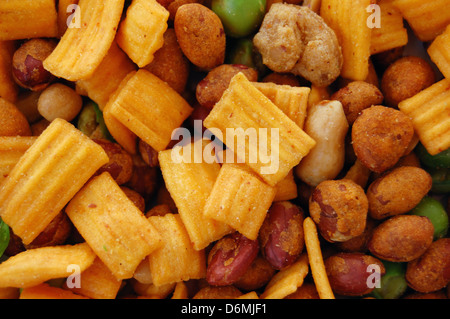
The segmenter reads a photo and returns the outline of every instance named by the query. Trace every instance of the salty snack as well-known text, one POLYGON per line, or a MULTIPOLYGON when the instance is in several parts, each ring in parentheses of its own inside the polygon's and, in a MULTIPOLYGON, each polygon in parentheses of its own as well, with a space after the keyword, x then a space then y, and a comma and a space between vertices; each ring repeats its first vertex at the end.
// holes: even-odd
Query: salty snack
POLYGON ((397 162, 405 153, 413 137, 414 133, 413 123, 409 117, 404 113, 395 109, 379 105, 375 105, 362 111, 353 124, 351 133, 353 148, 356 156, 360 162, 374 172, 381 173, 394 166, 397 162))
POLYGON ((300 256, 298 260, 294 263, 275 274, 267 285, 264 291, 259 298, 264 299, 282 299, 287 296, 295 292, 304 282, 304 278, 308 275, 309 271, 309 264, 308 255, 305 253, 300 256))
POLYGON ((66 121, 61 119, 56 119, 49 126, 38 138, 14 167, 2 185, 0 195, 0 216, 27 245, 33 241, 81 188, 84 184, 96 171, 100 167, 108 162, 108 157, 102 148, 66 121), (72 183, 67 183, 68 179, 72 183))
POLYGON ((372 273, 369 269, 377 271, 379 276, 383 276, 386 272, 382 261, 370 255, 359 253, 354 253, 343 252, 334 254, 325 260, 325 265, 332 290, 340 295, 347 296, 359 296, 368 295, 375 287, 375 283, 368 285, 370 278, 369 278, 372 273))
POLYGON ((49 299, 53 300, 62 299, 66 300, 67 299, 88 299, 88 298, 74 293, 69 290, 57 287, 53 287, 46 283, 42 283, 32 287, 24 288, 20 294, 20 299, 35 299, 33 300, 42 299, 49 299))
POLYGON ((177 9, 174 21, 174 27, 178 41, 183 52, 192 63, 202 69, 209 70, 224 63, 226 44, 226 38, 224 29, 221 21, 215 12, 203 5, 198 3, 183 4, 177 9))
POLYGON ((311 217, 317 225, 320 232, 323 238, 330 242, 342 242, 361 235, 365 231, 368 209, 368 201, 363 188, 350 180, 326 180, 317 185, 311 195, 309 204, 311 217))
POLYGON ((94 252, 86 242, 80 244, 45 247, 27 250, 20 253, 8 259, 0 264, 0 287, 14 287, 23 288, 32 287, 51 279, 62 278, 70 276, 73 272, 69 266, 72 265, 77 265, 80 271, 83 271, 92 265, 96 257, 94 252))
POLYGON ((291 200, 296 198, 298 194, 298 189, 293 170, 291 170, 286 177, 275 185, 276 191, 276 192, 275 196, 273 200, 274 202, 278 201, 282 201, 291 200))
POLYGON ((74 81, 87 78, 91 76, 107 54, 111 45, 114 40, 124 5, 124 0, 99 1, 95 0, 79 0, 80 15, 84 19, 79 28, 70 28, 65 32, 54 51, 44 60, 44 68, 56 76, 67 80, 74 81))
POLYGON ((381 105, 384 99, 382 92, 374 85, 364 81, 352 81, 331 95, 330 100, 337 100, 341 103, 349 125, 352 125, 361 112, 365 109, 374 105, 381 105))
POLYGON ((118 30, 116 38, 118 44, 137 65, 141 68, 146 66, 153 60, 155 52, 163 46, 164 40, 163 36, 168 26, 167 22, 169 17, 169 12, 155 0, 133 0, 131 4, 127 9, 126 16, 121 23, 118 30))
POLYGON ((427 217, 421 216, 403 214, 392 217, 384 221, 375 228, 368 244, 369 251, 375 256, 381 259, 393 262, 409 262, 421 256, 430 246, 433 241, 434 228, 432 223, 427 217), (419 228, 421 231, 417 231, 419 228))
POLYGON ((32 135, 30 125, 27 120, 24 114, 18 109, 16 105, 10 102, 5 99, 0 97, 0 136, 28 136, 32 135))
POLYGON ((323 181, 335 178, 343 168, 345 160, 345 140, 349 127, 342 104, 335 100, 331 101, 325 100, 309 108, 304 129, 306 133, 317 143, 314 147, 301 161, 295 168, 295 175, 310 186, 316 186, 323 181))
POLYGON ((181 95, 184 91, 187 84, 191 66, 189 61, 183 53, 179 45, 175 32, 173 28, 168 28, 163 36, 163 46, 154 53, 154 60, 145 67, 146 69, 167 83, 176 91, 181 95))
POLYGON ((319 15, 307 7, 280 3, 274 3, 265 16, 261 27, 252 42, 262 55, 263 63, 275 72, 289 72, 303 77, 319 87, 328 86, 339 76, 342 66, 342 53, 335 33, 324 21, 319 15))
MULTIPOLYGON (((172 137, 172 132, 182 124, 185 119, 191 114, 192 108, 181 95, 180 95, 166 83, 145 69, 140 69, 125 78, 112 98, 110 98, 105 108, 111 116, 157 151, 161 151, 165 149, 170 142, 172 137)), ((108 122, 104 121, 108 127, 108 122)))
POLYGON ((12 73, 10 72, 12 65, 12 60, 16 45, 15 41, 0 41, 0 98, 3 98, 10 102, 14 103, 17 99, 19 91, 19 87, 15 81, 14 81, 12 73))
POLYGON ((80 280, 79 287, 68 287, 72 292, 78 295, 94 299, 115 299, 123 281, 116 278, 101 260, 97 256, 91 266, 83 271, 80 275, 80 280))
POLYGON ((76 89, 79 94, 85 95, 98 104, 99 108, 103 111, 109 99, 119 86, 121 82, 127 75, 136 70, 136 67, 130 59, 119 47, 115 40, 111 45, 107 54, 91 76, 88 78, 76 81, 76 89))
POLYGON ((181 218, 184 224, 195 249, 200 250, 206 247, 212 242, 218 240, 228 233, 232 232, 232 228, 223 223, 207 217, 203 213, 206 202, 214 186, 220 171, 220 166, 217 162, 208 163, 204 161, 197 163, 193 160, 198 156, 202 156, 199 152, 203 152, 203 146, 197 147, 192 143, 184 147, 177 146, 173 149, 159 152, 159 161, 165 184, 178 209, 181 218), (186 156, 186 162, 176 158, 171 152, 177 152, 182 156, 186 156), (186 196, 190 194, 193 196, 186 196))
POLYGON ((311 149, 317 143, 300 128, 247 79, 242 73, 238 73, 231 81, 230 85, 223 95, 221 99, 215 106, 204 121, 204 125, 223 141, 239 159, 253 169, 264 181, 273 186, 287 176, 289 172, 311 149), (244 146, 239 143, 240 135, 250 134, 254 134, 257 139, 250 139, 244 146), (237 135, 238 145, 234 144, 234 140, 237 135), (258 113, 258 117, 251 116, 258 113), (277 145, 277 149, 271 145, 277 145))
POLYGON ((117 279, 126 279, 131 278, 136 268, 142 259, 161 246, 161 238, 159 233, 114 181, 109 173, 105 172, 95 177, 80 190, 67 206, 65 210, 70 219, 80 233, 97 255, 117 279))
POLYGON ((14 53, 12 61, 12 72, 15 82, 21 87, 35 91, 39 91, 47 87, 55 78, 51 73, 44 69, 43 62, 54 49, 56 46, 56 42, 52 40, 49 40, 38 38, 25 41, 14 53))
POLYGON ((261 248, 261 252, 264 257, 274 269, 280 270, 293 264, 298 258, 303 251, 304 247, 304 234, 303 227, 304 213, 302 209, 288 201, 282 201, 273 203, 268 212, 260 231, 259 238, 261 248))
POLYGON ((379 27, 372 28, 370 54, 373 55, 393 49, 405 46, 408 41, 408 35, 407 30, 404 25, 404 20, 402 14, 394 5, 395 0, 382 0, 377 2, 380 14, 379 19, 380 23, 379 27))
POLYGON ((390 65, 383 74, 381 81, 381 90, 384 95, 386 106, 397 107, 400 102, 411 97, 432 85, 435 81, 435 74, 430 64, 422 58, 414 56, 407 56, 397 60, 390 65))
POLYGON ((37 137, 31 136, 2 136, 0 139, 0 184, 4 181, 11 171, 29 147, 36 141, 37 137))
POLYGON ((295 87, 288 85, 282 85, 269 82, 253 82, 253 85, 265 95, 301 128, 304 128, 304 123, 306 118, 307 112, 309 94, 311 90, 309 87, 295 87))
POLYGON ((450 47, 450 26, 447 26, 446 30, 441 34, 437 36, 428 48, 427 51, 431 59, 437 66, 445 78, 450 78, 450 56, 448 50, 449 45, 450 47))
POLYGON ((267 212, 271 205, 276 193, 276 188, 267 184, 256 174, 244 164, 225 163, 221 166, 220 171, 209 196, 205 204, 203 212, 204 216, 219 221, 228 225, 250 239, 256 239, 267 212))
POLYGON ((179 214, 174 214, 170 213, 163 216, 152 216, 147 218, 160 234, 163 234, 161 247, 147 257, 151 273, 152 283, 157 286, 186 281, 192 279, 200 279, 205 277, 206 269, 206 259, 204 250, 195 250, 179 214))
POLYGON ((228 87, 232 78, 241 71, 250 81, 257 81, 258 77, 258 73, 256 69, 248 67, 244 65, 222 64, 212 69, 211 69, 203 79, 196 85, 196 98, 199 104, 208 109, 212 109, 222 96, 224 92, 228 87))
POLYGON ((444 79, 423 90, 412 97, 399 103, 399 109, 405 114, 411 118, 416 133, 419 137, 420 141, 431 155, 435 155, 450 148, 449 127, 450 119, 448 116, 450 93, 450 79, 444 79))
POLYGON ((56 11, 55 0, 12 0, 8 1, 1 1, 0 6, 0 14, 1 18, 0 29, 0 40, 12 40, 43 37, 56 37, 58 34, 57 13, 56 11))
POLYGON ((320 15, 328 26, 335 32, 342 50, 343 59, 342 70, 339 76, 351 80, 364 80, 368 77, 372 29, 367 26, 367 21, 370 15, 366 10, 371 3, 371 0, 322 0, 321 4, 320 15))
POLYGON ((375 219, 384 219, 392 216, 406 213, 413 209, 430 190, 432 185, 431 175, 421 168, 410 166, 403 166, 392 170, 383 175, 371 183, 367 191, 367 196, 369 204, 369 215, 375 219))
POLYGON ((303 223, 304 232, 305 238, 305 246, 307 250, 307 254, 311 271, 317 291, 321 299, 335 299, 335 297, 331 287, 329 281, 324 263, 322 252, 320 245, 319 237, 315 223, 310 217, 306 217, 303 223))
POLYGON ((419 0, 394 0, 393 4, 402 14, 402 15, 409 24, 418 38, 424 42, 432 40, 441 33, 442 33, 450 22, 450 13, 448 9, 448 2, 445 0, 437 0, 424 2, 419 0))

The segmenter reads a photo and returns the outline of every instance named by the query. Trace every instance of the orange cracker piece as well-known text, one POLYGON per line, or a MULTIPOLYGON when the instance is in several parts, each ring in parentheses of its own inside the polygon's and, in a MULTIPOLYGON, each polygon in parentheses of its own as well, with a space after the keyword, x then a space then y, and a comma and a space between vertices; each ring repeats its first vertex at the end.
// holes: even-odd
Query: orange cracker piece
POLYGON ((273 276, 267 285, 264 291, 259 298, 264 299, 282 299, 287 296, 293 293, 302 285, 305 278, 309 271, 308 262, 308 258, 307 254, 302 254, 295 263, 281 270, 273 276))
POLYGON ((108 53, 94 72, 89 78, 80 80, 76 82, 76 88, 87 95, 91 99, 98 104, 99 107, 102 112, 109 99, 118 88, 125 77, 131 72, 136 70, 136 67, 126 54, 120 49, 114 40, 108 52, 108 53))
POLYGON ((0 264, 0 287, 14 287, 23 288, 32 287, 51 279, 64 278, 74 274, 69 266, 74 265, 78 265, 80 273, 91 266, 96 256, 92 249, 85 243, 75 245, 51 246, 26 250, 8 259, 0 264))
POLYGON ((65 210, 68 216, 81 235, 92 248, 100 259, 110 270, 117 279, 127 279, 132 277, 136 268, 143 259, 161 245, 161 236, 153 226, 116 183, 109 173, 105 172, 91 179, 70 202, 65 210))
POLYGON ((12 103, 16 102, 19 92, 19 88, 13 78, 12 71, 12 58, 16 48, 15 41, 0 41, 0 97, 12 103))
POLYGON ((253 82, 252 84, 272 101, 277 106, 302 129, 306 117, 309 94, 311 90, 309 87, 295 87, 288 85, 281 85, 270 82, 253 82))
POLYGON ((206 259, 204 250, 195 250, 190 240, 189 236, 181 219, 178 214, 167 214, 163 216, 150 216, 149 220, 161 234, 165 234, 162 238, 163 243, 161 248, 149 255, 149 264, 153 283, 157 286, 174 283, 191 279, 200 279, 205 277, 206 273, 206 259))
POLYGON ((187 285, 183 281, 179 281, 181 282, 176 283, 176 285, 172 296, 171 299, 188 299, 189 297, 189 293, 187 285))
POLYGON ((106 1, 94 0, 79 0, 81 22, 79 27, 68 28, 54 50, 43 62, 44 68, 56 76, 71 81, 75 81, 90 77, 106 55, 115 37, 124 6, 124 0, 110 0, 106 1))
POLYGON ((315 141, 310 137, 293 121, 247 79, 242 73, 238 73, 232 79, 229 86, 204 121, 204 126, 225 143, 237 157, 239 162, 244 162, 268 184, 274 186, 288 175, 289 171, 314 147, 315 141))
POLYGON ((431 1, 415 0, 394 0, 393 3, 400 11, 418 38, 423 42, 432 40, 437 36, 442 33, 450 22, 450 13, 448 0, 435 0, 431 1))
POLYGON ((44 37, 55 37, 58 35, 57 16, 55 0, 6 0, 0 1, 0 40, 13 40, 44 37))
POLYGON ((393 4, 393 0, 382 0, 378 2, 380 9, 380 28, 376 27, 372 29, 371 42, 371 46, 370 51, 371 55, 375 54, 406 45, 408 41, 408 36, 406 28, 404 26, 404 21, 401 13, 393 4))
POLYGON ((141 69, 125 79, 123 84, 109 101, 105 108, 118 121, 129 130, 135 134, 148 144, 158 151, 164 150, 171 141, 173 131, 182 125, 193 110, 186 100, 166 83, 145 69, 141 69))
POLYGON ((79 287, 74 286, 73 288, 69 287, 68 289, 74 293, 83 296, 94 299, 115 299, 122 284, 122 280, 117 279, 100 259, 97 257, 91 266, 85 270, 80 275, 79 287))
POLYGON ((436 37, 429 47, 427 51, 432 61, 434 62, 445 78, 450 79, 450 49, 449 51, 450 45, 450 23, 444 32, 440 35, 436 37))
POLYGON ((126 13, 126 17, 121 23, 117 35, 117 41, 119 45, 140 68, 144 67, 153 61, 154 53, 163 46, 164 40, 163 36, 168 27, 169 11, 155 0, 133 0, 126 13))
POLYGON ((98 169, 109 161, 108 156, 101 146, 91 140, 67 121, 60 119, 55 119, 42 133, 28 149, 12 169, 0 188, 0 216, 13 230, 16 235, 20 237, 25 244, 31 243, 45 228, 98 169))
POLYGON ((309 217, 305 218, 303 225, 305 240, 305 244, 306 248, 312 275, 319 295, 321 299, 335 299, 334 294, 329 283, 329 282, 325 267, 321 250, 320 243, 316 226, 313 220, 309 217))
POLYGON ((20 295, 20 299, 49 299, 53 300, 62 299, 87 299, 89 298, 79 295, 78 295, 69 290, 64 289, 57 287, 52 287, 47 283, 43 283, 36 286, 23 289, 20 295))
POLYGON ((450 79, 443 79, 408 99, 401 101, 398 106, 400 110, 411 118, 415 131, 418 136, 420 141, 431 155, 437 154, 449 148, 450 144, 450 79))
POLYGON ((0 184, 4 181, 9 174, 12 169, 32 144, 36 141, 37 137, 33 136, 7 136, 3 137, 0 137, 0 184))
POLYGON ((288 174, 283 180, 276 184, 275 189, 276 187, 276 193, 275 197, 272 201, 282 201, 295 199, 298 195, 298 190, 296 182, 294 177, 294 173, 292 169, 288 174))
POLYGON ((73 6, 78 4, 79 0, 58 0, 57 23, 58 21, 58 31, 59 37, 62 37, 67 29, 71 22, 74 23, 81 23, 81 21, 76 21, 77 18, 81 18, 81 16, 77 16, 77 7, 73 6), (68 20, 72 17, 72 21, 68 20))
POLYGON ((341 73, 341 77, 351 80, 366 80, 369 69, 369 61, 372 29, 368 28, 367 21, 369 14, 366 10, 371 3, 371 0, 322 0, 320 14, 325 21, 335 32, 342 49, 343 57, 343 65, 341 73))
POLYGON ((252 240, 257 239, 260 227, 264 221, 267 212, 271 205, 276 193, 276 188, 267 184, 256 174, 244 164, 236 164, 224 163, 221 168, 219 174, 212 190, 205 204, 203 214, 208 217, 226 224, 238 231, 246 237, 252 240))
POLYGON ((201 158, 204 146, 196 147, 197 144, 192 143, 187 146, 182 148, 178 146, 170 150, 161 151, 158 156, 161 170, 164 181, 168 191, 173 199, 195 249, 202 250, 212 242, 219 239, 228 233, 232 232, 232 228, 225 224, 206 217, 203 213, 205 204, 212 190, 220 170, 220 165, 216 162, 208 163, 203 160, 197 162, 193 161, 196 154, 201 158), (182 158, 186 156, 185 160, 180 160, 175 153, 180 153, 182 158), (192 151, 189 157, 186 155, 189 149, 192 151))

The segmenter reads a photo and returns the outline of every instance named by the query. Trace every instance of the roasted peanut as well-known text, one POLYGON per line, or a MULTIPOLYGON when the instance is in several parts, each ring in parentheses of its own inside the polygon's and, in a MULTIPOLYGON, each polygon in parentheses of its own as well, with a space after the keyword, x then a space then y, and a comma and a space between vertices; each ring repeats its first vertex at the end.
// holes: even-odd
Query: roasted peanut
POLYGON ((57 45, 54 41, 46 39, 35 38, 27 41, 14 53, 12 71, 13 77, 17 84, 24 88, 36 91, 44 90, 55 78, 52 74, 43 67, 43 62, 54 49, 57 45))
POLYGON ((432 185, 432 180, 430 175, 424 170, 420 168, 411 166, 403 166, 392 170, 371 183, 367 191, 367 196, 369 203, 369 215, 375 219, 383 219, 392 216, 406 213, 415 207, 430 190, 432 185))
POLYGON ((435 82, 435 74, 430 64, 420 57, 412 56, 407 56, 399 59, 392 63, 383 74, 381 82, 381 89, 384 95, 386 105, 393 107, 396 107, 402 101, 413 96, 431 85, 435 82))
POLYGON ((375 257, 361 253, 339 253, 328 257, 325 261, 325 266, 330 284, 334 292, 341 295, 350 296, 361 296, 370 293, 376 286, 368 284, 369 276, 375 271, 379 271, 380 278, 385 272, 385 270, 382 262, 375 257), (376 268, 370 268, 376 265, 376 268))
POLYGON ((304 214, 301 208, 287 201, 280 201, 272 204, 260 229, 259 238, 262 254, 272 267, 279 270, 288 266, 295 262, 298 257, 302 252, 304 248, 303 224, 304 214))
POLYGON ((206 274, 206 278, 209 284, 215 286, 225 286, 230 285, 243 276, 253 262, 257 255, 259 250, 259 245, 257 240, 250 240, 239 233, 235 232, 220 239, 213 247, 209 253, 208 258, 208 265, 206 274))
POLYGON ((109 162, 101 167, 97 172, 98 175, 106 171, 107 171, 118 184, 121 185, 129 181, 132 175, 133 171, 133 163, 131 155, 126 152, 119 144, 115 143, 102 139, 95 139, 94 141, 98 144, 104 149, 107 154, 109 158, 109 162))
POLYGON ((273 3, 268 11, 258 32, 253 39, 254 45, 262 55, 263 63, 273 71, 283 73, 292 73, 303 77, 315 85, 322 87, 330 85, 339 75, 342 67, 343 59, 341 50, 335 33, 323 20, 319 15, 307 7, 282 3, 273 3))
POLYGON ((154 60, 144 68, 146 69, 154 74, 167 83, 176 91, 181 94, 185 89, 189 75, 190 67, 188 59, 184 55, 178 43, 175 32, 173 28, 168 28, 164 34, 164 44, 154 55, 154 60))
POLYGON ((207 7, 197 3, 185 4, 179 7, 176 13, 174 21, 174 27, 179 44, 186 57, 195 65, 202 69, 209 70, 224 63, 225 55, 226 41, 225 32, 221 20, 212 10, 207 7))
POLYGON ((419 257, 426 251, 433 241, 434 227, 430 220, 426 217, 411 215, 397 215, 386 220, 379 225, 374 230, 368 245, 369 251, 375 256, 381 259, 394 262, 407 262, 415 259, 419 257))
POLYGON ((425 252, 425 253, 418 258, 409 262, 407 266, 406 275, 406 279, 409 286, 419 292, 426 293, 439 290, 447 286, 450 281, 450 238, 442 238, 433 242, 425 252))
POLYGON ((351 133, 353 148, 356 155, 363 165, 364 165, 374 172, 381 173, 394 166, 397 162, 405 153, 414 135, 414 129, 411 119, 399 110, 379 105, 375 105, 362 111, 353 124, 351 133))
POLYGON ((158 182, 158 176, 156 167, 151 167, 146 163, 143 160, 139 155, 132 155, 132 171, 131 178, 123 185, 132 189, 139 193, 144 199, 147 202, 157 190, 158 182))
POLYGON ((259 289, 263 287, 268 283, 275 273, 276 271, 269 263, 266 259, 261 256, 257 256, 253 262, 244 274, 243 276, 233 283, 234 286, 244 291, 251 291, 259 289))
POLYGON ((301 160, 300 164, 295 167, 295 172, 296 176, 306 183, 312 186, 316 186, 323 181, 333 179, 337 176, 344 166, 345 158, 345 138, 349 127, 342 105, 339 101, 324 101, 309 108, 304 129, 307 134, 316 141, 315 147, 310 151, 306 157, 301 160))
POLYGON ((365 231, 368 208, 368 201, 363 189, 357 184, 350 180, 329 180, 321 183, 313 190, 309 202, 309 208, 311 217, 318 226, 319 231, 326 240, 330 242, 342 242, 361 235, 365 231))
POLYGON ((330 99, 340 101, 342 105, 349 124, 353 124, 356 119, 361 111, 373 105, 378 105, 382 103, 384 98, 381 92, 375 85, 362 81, 354 81, 351 82, 343 88, 333 94, 330 99))
POLYGON ((196 97, 198 102, 204 107, 211 109, 217 103, 228 86, 233 76, 240 72, 244 74, 250 81, 257 81, 258 77, 258 73, 255 69, 242 65, 223 64, 208 72, 208 74, 198 84, 196 88, 196 97))

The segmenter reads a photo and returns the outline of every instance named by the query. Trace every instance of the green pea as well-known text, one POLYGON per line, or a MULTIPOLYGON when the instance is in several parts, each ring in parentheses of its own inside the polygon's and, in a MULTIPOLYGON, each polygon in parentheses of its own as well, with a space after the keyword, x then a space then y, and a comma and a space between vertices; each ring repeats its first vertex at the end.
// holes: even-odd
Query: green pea
POLYGON ((433 155, 429 154, 425 147, 420 143, 419 143, 416 148, 416 153, 418 156, 421 162, 426 166, 432 168, 450 168, 450 148, 435 155, 433 155))
POLYGON ((372 293, 373 296, 378 299, 397 299, 401 297, 404 293, 408 287, 405 277, 406 269, 405 263, 390 262, 386 261, 382 261, 385 268, 386 272, 380 279, 380 287, 373 290, 372 293))
POLYGON ((218 15, 221 20, 227 35, 231 37, 238 38, 247 36, 254 32, 260 25, 264 16, 266 8, 266 0, 212 0, 211 5, 211 9, 218 15))
POLYGON ((94 103, 87 103, 83 108, 81 111, 78 119, 77 128, 85 134, 85 135, 90 136, 94 132, 98 125, 96 112, 94 108, 94 103))
POLYGON ((10 231, 8 225, 2 221, 1 217, 0 219, 0 257, 1 257, 8 246, 9 245, 10 237, 10 231))
POLYGON ((448 215, 446 211, 441 202, 429 196, 425 196, 421 201, 411 212, 411 214, 420 216, 424 216, 429 218, 434 227, 434 239, 444 238, 447 233, 449 225, 449 220, 448 215))
POLYGON ((103 114, 97 104, 92 101, 88 101, 85 105, 80 113, 77 124, 77 128, 90 137, 98 128, 100 131, 100 135, 101 137, 110 141, 115 143, 115 141, 109 132, 104 121, 103 114))
POLYGON ((242 38, 238 39, 233 39, 230 41, 226 58, 226 63, 231 64, 241 64, 246 66, 257 70, 259 77, 265 76, 263 75, 267 73, 267 67, 263 64, 261 55, 254 48, 253 43, 251 38, 242 38))

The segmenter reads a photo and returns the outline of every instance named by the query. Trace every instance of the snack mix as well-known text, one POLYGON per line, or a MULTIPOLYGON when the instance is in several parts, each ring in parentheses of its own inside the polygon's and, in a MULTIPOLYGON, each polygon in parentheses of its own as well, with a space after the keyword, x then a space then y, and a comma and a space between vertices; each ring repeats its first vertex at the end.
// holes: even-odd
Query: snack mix
POLYGON ((450 299, 450 195, 450 2, 446 0, 0 0, 0 299, 450 299))

